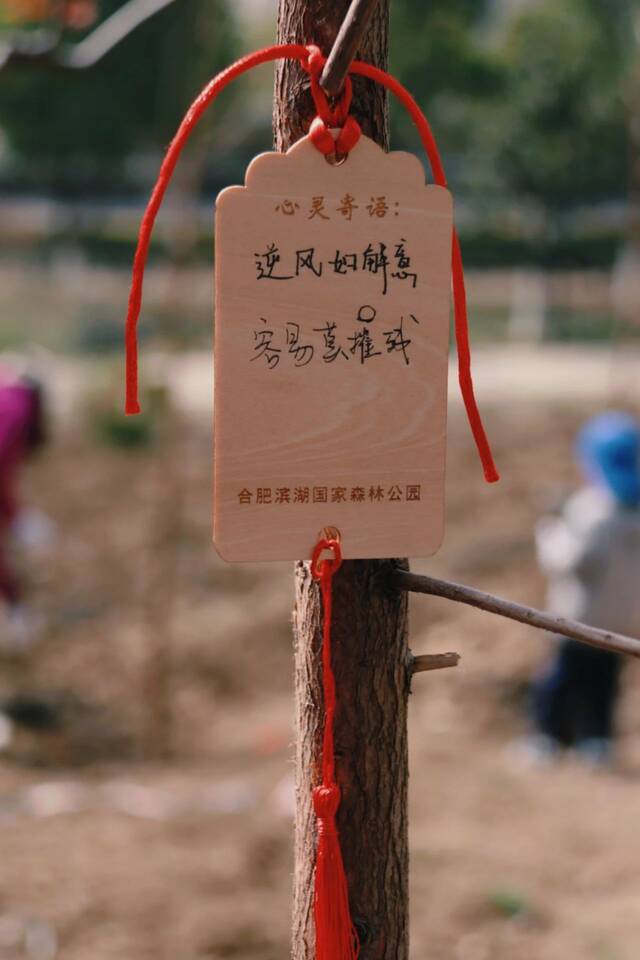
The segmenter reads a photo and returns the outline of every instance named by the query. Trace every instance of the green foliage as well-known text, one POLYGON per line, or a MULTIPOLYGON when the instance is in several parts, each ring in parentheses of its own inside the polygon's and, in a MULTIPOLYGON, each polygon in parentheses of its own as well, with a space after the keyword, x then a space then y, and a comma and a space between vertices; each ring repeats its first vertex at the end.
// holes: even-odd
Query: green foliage
POLYGON ((116 410, 105 410, 96 413, 92 425, 95 435, 104 445, 118 449, 129 450, 148 449, 153 439, 153 422, 147 414, 140 414, 135 417, 127 417, 123 412, 116 410))
MULTIPOLYGON (((391 70, 396 73, 424 108, 437 134, 442 150, 447 151, 467 148, 472 124, 472 113, 483 100, 495 98, 502 90, 502 67, 481 41, 482 34, 491 4, 488 0, 430 0, 429 4, 411 0, 396 0, 391 9, 390 52, 391 70)), ((397 133, 406 138, 410 123, 405 114, 391 111, 397 133)))
POLYGON ((145 450, 154 444, 162 435, 170 414, 170 398, 168 389, 163 384, 143 385, 141 393, 143 411, 135 416, 126 416, 123 410, 120 377, 108 385, 101 384, 85 401, 87 421, 91 434, 103 445, 126 451, 145 450))
POLYGON ((461 93, 466 96, 479 97, 495 93, 499 86, 500 75, 492 58, 478 41, 477 32, 482 26, 489 4, 484 0, 435 0, 429 3, 416 3, 412 0, 399 0, 392 6, 390 55, 392 68, 401 73, 403 81, 419 99, 424 95, 431 99, 441 93, 461 93))
POLYGON ((623 241, 622 233, 611 231, 588 232, 583 230, 580 234, 561 234, 554 236, 527 237, 520 232, 510 232, 495 228, 482 227, 462 229, 460 235, 465 264, 476 268, 507 267, 534 265, 546 270, 579 269, 609 269, 613 266, 623 241))
MULTIPOLYGON (((493 190, 527 198, 545 209, 552 219, 573 206, 625 195, 628 181, 628 106, 624 101, 637 54, 633 28, 640 4, 634 0, 537 0, 499 18, 488 0, 434 0, 428 4, 399 0, 392 10, 391 65, 425 108, 443 151, 453 189, 477 198, 493 190)), ((411 142, 408 121, 399 115, 394 118, 395 134, 411 142)))
MULTIPOLYGON (((42 187, 72 193, 96 185, 102 189, 122 184, 124 161, 133 153, 161 151, 171 137, 188 103, 213 72, 234 56, 232 23, 221 0, 178 0, 139 27, 92 69, 85 71, 62 71, 17 67, 3 73, 0 100, 0 123, 8 137, 9 145, 23 161, 22 177, 30 177, 42 187)), ((124 0, 101 0, 102 19, 121 6, 124 0)))
MULTIPOLYGON (((627 194, 631 90, 637 55, 634 27, 640 0, 536 0, 504 15, 493 0, 395 0, 391 7, 391 67, 424 107, 438 139, 454 192, 488 208, 496 197, 525 197, 547 212, 550 229, 544 243, 571 247, 574 239, 562 237, 565 211, 576 206, 627 194)), ((230 0, 178 0, 127 37, 97 68, 84 72, 60 72, 15 67, 1 75, 0 122, 15 156, 14 181, 25 186, 71 194, 146 189, 157 162, 194 93, 237 53, 230 0)), ((237 177, 245 159, 238 131, 247 128, 248 109, 235 113, 228 154, 203 174, 208 194, 237 177)), ((515 248, 532 243, 529 237, 475 243, 478 261, 495 262, 494 250, 505 240, 516 260, 521 256, 515 248)), ((567 260, 609 261, 612 243, 595 239, 582 253, 567 249, 567 260)), ((410 120, 402 110, 392 110, 395 143, 417 147, 410 120)), ((113 236, 95 239, 95 256, 128 254, 129 237, 113 236)), ((224 97, 203 131, 221 119, 230 97, 248 96, 242 85, 224 97)), ((101 18, 120 7, 124 0, 100 0, 101 18)), ((264 132, 261 128, 252 147, 264 147, 264 132)), ((72 227, 76 239, 86 235, 81 223, 72 227)), ((193 144, 185 157, 197 156, 198 144, 193 144)), ((548 257, 548 253, 534 251, 536 262, 548 257)), ((202 183, 202 164, 192 183, 202 183)), ((184 177, 186 158, 178 168, 184 177)))
POLYGON ((488 898, 491 906, 502 916, 511 919, 523 917, 532 914, 531 905, 525 896, 516 890, 509 888, 498 888, 490 893, 488 898))
POLYGON ((592 0, 543 0, 520 13, 512 24, 505 41, 504 56, 508 92, 494 124, 494 147, 500 172, 514 191, 529 196, 551 211, 622 194, 627 182, 627 140, 622 85, 624 70, 620 32, 592 0))

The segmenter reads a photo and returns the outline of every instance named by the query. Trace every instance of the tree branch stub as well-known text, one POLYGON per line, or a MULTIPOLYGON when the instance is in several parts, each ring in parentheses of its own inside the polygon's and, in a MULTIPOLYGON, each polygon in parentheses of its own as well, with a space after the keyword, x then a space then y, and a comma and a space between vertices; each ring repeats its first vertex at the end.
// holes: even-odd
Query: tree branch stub
POLYGON ((454 652, 444 652, 446 653, 419 655, 412 656, 411 667, 412 674, 436 670, 458 666, 461 658, 459 653, 454 652))

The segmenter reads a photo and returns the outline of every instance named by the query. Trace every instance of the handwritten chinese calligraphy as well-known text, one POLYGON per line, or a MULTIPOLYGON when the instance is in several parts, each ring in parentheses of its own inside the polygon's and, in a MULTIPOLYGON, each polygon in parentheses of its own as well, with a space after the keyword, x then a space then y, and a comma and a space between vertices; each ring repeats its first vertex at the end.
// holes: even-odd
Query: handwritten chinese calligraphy
POLYGON ((265 325, 265 328, 260 328, 254 331, 254 346, 253 350, 254 354, 251 358, 252 362, 263 357, 270 370, 279 364, 281 349, 272 345, 274 331, 266 328, 266 318, 260 318, 265 325))
POLYGON ((285 280, 292 279, 292 275, 287 276, 275 272, 281 259, 278 247, 272 242, 263 253, 254 253, 257 275, 257 279, 265 279, 285 280))
POLYGON ((296 260, 295 275, 298 276, 304 271, 309 271, 317 277, 322 277, 323 263, 315 263, 315 247, 310 247, 296 251, 296 260))
POLYGON ((277 244, 271 241, 262 252, 254 252, 254 258, 257 280, 294 280, 298 277, 311 275, 321 279, 326 265, 327 271, 323 274, 344 276, 360 272, 378 278, 383 296, 388 294, 390 279, 409 282, 414 289, 418 279, 417 271, 411 271, 412 259, 406 248, 406 240, 401 238, 392 244, 393 254, 388 254, 389 244, 382 241, 371 241, 360 251, 336 249, 332 257, 321 255, 314 246, 297 249, 287 254, 286 261, 291 271, 281 272, 282 255, 277 244))
POLYGON ((300 335, 300 326, 297 322, 289 321, 286 326, 286 341, 289 354, 292 354, 295 360, 295 367, 301 367, 305 366, 312 360, 314 353, 314 348, 311 344, 301 342, 300 335))
POLYGON ((336 322, 327 321, 324 327, 318 328, 313 328, 313 332, 322 333, 324 353, 322 357, 325 363, 333 363, 338 357, 342 357, 347 360, 349 359, 348 355, 338 341, 336 331, 337 326, 336 322))
POLYGON ((386 245, 380 242, 375 245, 369 244, 363 253, 362 258, 362 269, 374 275, 381 275, 383 284, 382 293, 386 296, 388 285, 388 279, 387 275, 388 259, 386 255, 386 245))
POLYGON ((348 338, 351 345, 349 349, 350 353, 355 356, 362 365, 373 357, 381 355, 381 351, 376 350, 372 335, 367 327, 363 327, 362 329, 356 330, 354 334, 348 338))
POLYGON ((394 278, 403 280, 411 279, 413 288, 416 288, 417 274, 414 272, 409 272, 408 269, 411 265, 411 259, 406 253, 404 245, 407 242, 403 238, 396 244, 394 256, 397 262, 397 270, 390 275, 394 278))
MULTIPOLYGON (((405 316, 400 318, 399 325, 391 330, 384 331, 384 335, 386 339, 387 352, 391 353, 399 350, 402 354, 406 365, 410 362, 407 349, 412 342, 410 338, 405 337, 403 328, 405 316)), ((416 324, 420 323, 414 315, 410 314, 410 319, 416 324)))
POLYGON ((325 364, 333 364, 338 358, 348 361, 353 358, 361 366, 377 357, 397 353, 401 355, 405 365, 410 365, 409 348, 413 341, 405 332, 406 321, 419 326, 420 320, 413 314, 400 317, 396 327, 378 332, 372 325, 377 317, 377 310, 370 305, 362 305, 354 322, 361 325, 345 336, 338 330, 338 324, 334 321, 328 321, 321 327, 314 327, 308 335, 304 334, 298 322, 288 320, 283 331, 279 333, 267 324, 267 319, 261 316, 260 321, 265 325, 253 330, 251 362, 262 360, 271 371, 278 366, 283 353, 292 356, 294 367, 307 367, 317 355, 325 364))

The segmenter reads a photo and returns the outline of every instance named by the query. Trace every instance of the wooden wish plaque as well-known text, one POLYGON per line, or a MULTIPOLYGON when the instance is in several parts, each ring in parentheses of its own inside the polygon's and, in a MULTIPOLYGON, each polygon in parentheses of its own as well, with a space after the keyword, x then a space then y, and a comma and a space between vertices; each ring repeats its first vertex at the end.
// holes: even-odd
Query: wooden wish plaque
POLYGON ((426 185, 424 169, 416 156, 401 152, 386 153, 363 135, 344 163, 330 164, 306 137, 284 154, 268 153, 254 159, 247 170, 246 185, 223 189, 216 203, 216 266, 214 462, 214 543, 223 559, 235 561, 309 558, 323 527, 339 529, 344 558, 427 556, 437 551, 443 537, 447 382, 453 213, 451 194, 440 186, 426 185))

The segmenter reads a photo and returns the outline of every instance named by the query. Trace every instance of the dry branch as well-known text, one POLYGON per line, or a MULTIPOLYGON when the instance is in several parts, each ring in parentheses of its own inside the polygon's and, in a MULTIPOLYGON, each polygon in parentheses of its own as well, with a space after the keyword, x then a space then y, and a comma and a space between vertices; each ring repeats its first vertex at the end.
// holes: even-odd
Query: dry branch
POLYGON ((350 65, 358 48, 378 0, 352 0, 351 5, 343 21, 320 78, 320 83, 326 93, 332 96, 337 96, 341 91, 350 65))
POLYGON ((67 70, 86 69, 93 67, 139 26, 176 0, 129 0, 81 41, 75 44, 62 42, 61 30, 18 31, 6 42, 0 43, 0 69, 21 63, 44 66, 67 70))
POLYGON ((86 69, 92 67, 139 26, 160 11, 171 4, 175 0, 131 0, 117 10, 81 42, 73 46, 68 46, 61 65, 71 69, 86 69))
POLYGON ((393 583, 399 590, 428 594, 459 602, 556 634, 580 641, 600 649, 621 653, 640 658, 640 640, 597 628, 569 619, 555 616, 533 608, 500 598, 488 593, 463 585, 431 577, 414 574, 397 568, 393 573, 393 583))

